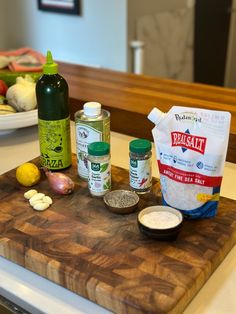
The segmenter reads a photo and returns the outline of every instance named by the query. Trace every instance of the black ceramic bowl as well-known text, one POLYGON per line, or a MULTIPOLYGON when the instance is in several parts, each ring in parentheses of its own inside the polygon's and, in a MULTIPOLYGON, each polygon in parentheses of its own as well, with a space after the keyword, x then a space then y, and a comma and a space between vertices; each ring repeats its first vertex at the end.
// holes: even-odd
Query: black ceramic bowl
POLYGON ((113 190, 113 191, 106 193, 104 197, 103 198, 105 205, 109 211, 119 214, 128 214, 132 212, 134 212, 138 205, 139 201, 139 197, 135 192, 128 190, 113 190))
POLYGON ((152 206, 144 209, 139 213, 138 218, 138 225, 141 232, 147 236, 155 239, 162 240, 174 240, 177 236, 181 229, 183 221, 183 217, 182 213, 175 209, 167 206, 152 206))

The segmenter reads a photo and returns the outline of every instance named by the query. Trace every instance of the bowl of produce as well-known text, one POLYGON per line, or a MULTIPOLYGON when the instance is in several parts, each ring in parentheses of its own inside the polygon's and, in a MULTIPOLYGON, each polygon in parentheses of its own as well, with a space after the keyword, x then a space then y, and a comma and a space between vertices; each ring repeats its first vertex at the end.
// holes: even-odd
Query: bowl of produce
POLYGON ((121 214, 127 214, 131 213, 135 211, 138 205, 139 201, 139 197, 135 192, 128 190, 114 190, 105 194, 103 198, 106 208, 110 211, 114 213, 121 214))
POLYGON ((162 240, 175 240, 179 233, 182 227, 183 221, 183 216, 181 212, 173 208, 166 206, 151 206, 145 208, 139 212, 137 220, 140 231, 147 236, 155 239, 162 240))
MULTIPOLYGON (((37 124, 38 120, 38 115, 36 98, 35 87, 36 84, 34 78, 28 74, 24 76, 17 76, 16 72, 12 78, 13 74, 11 74, 11 80, 12 85, 7 85, 4 81, 0 79, 0 135, 5 134, 13 131, 16 129, 31 126, 37 124)), ((5 74, 5 76, 2 74, 0 78, 4 77, 8 77, 10 74, 5 74)))

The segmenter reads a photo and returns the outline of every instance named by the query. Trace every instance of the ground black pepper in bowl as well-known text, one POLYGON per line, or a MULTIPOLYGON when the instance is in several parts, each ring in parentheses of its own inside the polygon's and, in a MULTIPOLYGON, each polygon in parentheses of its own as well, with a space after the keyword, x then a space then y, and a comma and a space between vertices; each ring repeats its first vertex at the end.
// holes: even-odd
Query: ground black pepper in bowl
POLYGON ((127 214, 133 212, 137 208, 139 201, 139 197, 135 192, 128 190, 113 190, 115 191, 108 192, 103 198, 106 208, 112 212, 120 214, 127 214))

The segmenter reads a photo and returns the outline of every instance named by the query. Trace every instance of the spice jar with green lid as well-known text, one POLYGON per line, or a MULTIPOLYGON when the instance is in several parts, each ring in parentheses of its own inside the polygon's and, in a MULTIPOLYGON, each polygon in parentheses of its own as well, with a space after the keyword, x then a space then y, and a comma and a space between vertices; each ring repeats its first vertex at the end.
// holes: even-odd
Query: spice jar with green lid
POLYGON ((129 173, 130 183, 130 187, 136 192, 141 194, 149 192, 151 190, 152 180, 152 152, 151 150, 152 146, 150 141, 145 139, 136 139, 131 141, 129 145, 130 155, 129 173))
POLYGON ((104 196, 111 188, 111 176, 110 153, 110 145, 105 142, 94 142, 88 145, 88 185, 91 195, 96 196, 104 196))

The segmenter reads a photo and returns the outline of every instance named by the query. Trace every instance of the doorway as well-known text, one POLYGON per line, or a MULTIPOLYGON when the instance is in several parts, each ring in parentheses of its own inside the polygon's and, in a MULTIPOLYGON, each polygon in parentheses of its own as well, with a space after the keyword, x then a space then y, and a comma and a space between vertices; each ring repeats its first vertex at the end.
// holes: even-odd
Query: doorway
POLYGON ((229 32, 232 0, 197 0, 195 4, 195 16, 194 51, 194 81, 196 82, 220 86, 224 86, 226 64, 229 32))

